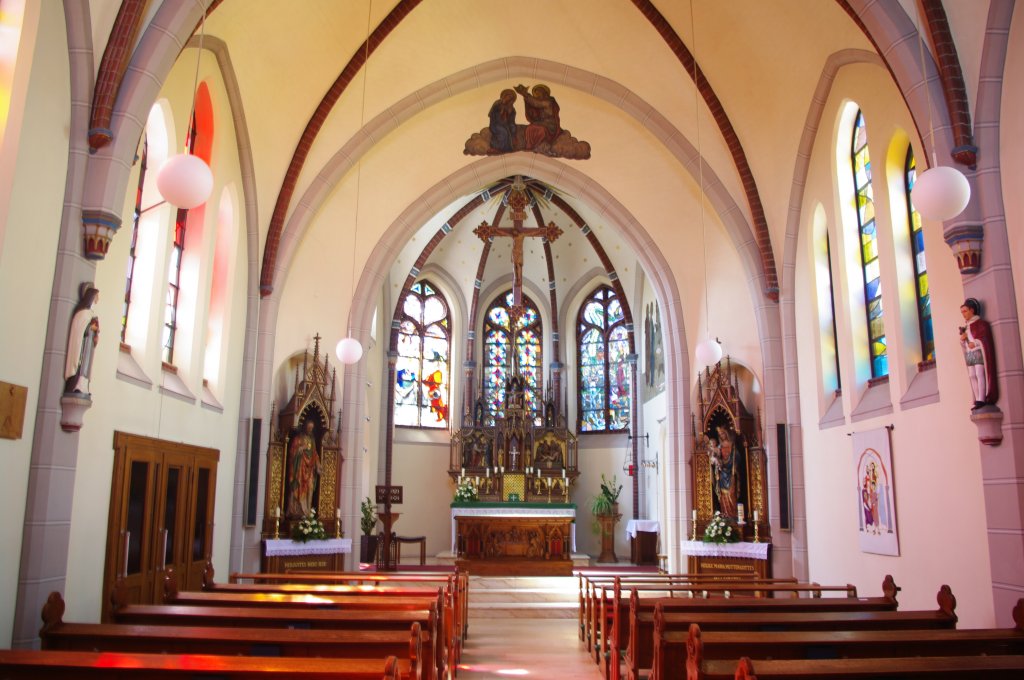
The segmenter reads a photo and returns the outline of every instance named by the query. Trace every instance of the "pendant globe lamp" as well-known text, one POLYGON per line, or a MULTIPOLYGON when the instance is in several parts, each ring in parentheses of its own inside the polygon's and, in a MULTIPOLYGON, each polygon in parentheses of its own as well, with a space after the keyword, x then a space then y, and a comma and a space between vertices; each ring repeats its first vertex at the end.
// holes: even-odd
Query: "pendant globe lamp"
MULTIPOLYGON (((938 165, 935 150, 934 130, 931 107, 930 90, 925 82, 926 103, 929 121, 929 135, 932 142, 932 160, 931 167, 917 175, 911 194, 913 205, 923 217, 936 221, 943 221, 951 219, 962 213, 970 200, 971 190, 969 182, 962 172, 953 167, 938 165)), ((915 15, 918 24, 917 28, 922 78, 925 74, 923 20, 915 4, 915 15)))
MULTIPOLYGON (((206 202, 211 194, 213 187, 213 177, 209 166, 200 158, 187 152, 172 156, 164 162, 158 172, 156 181, 158 193, 170 204, 180 209, 192 209, 206 202)), ((198 84, 199 68, 202 54, 205 29, 205 11, 204 9, 201 27, 193 89, 191 117, 195 116, 196 95, 198 84)))
MULTIPOLYGON (((364 350, 359 341, 352 337, 351 326, 352 311, 350 307, 349 318, 349 334, 336 345, 336 355, 343 364, 349 365, 357 363, 361 359, 364 350)), ((350 288, 354 304, 355 288, 355 273, 357 237, 361 189, 361 159, 357 165, 355 205, 353 229, 352 264, 350 278, 350 288)), ((360 122, 360 132, 365 124, 365 111, 366 89, 368 70, 369 44, 372 10, 372 0, 368 4, 366 39, 364 43, 364 54, 360 122)))
POLYGON ((717 338, 710 337, 710 308, 708 298, 708 288, 706 242, 706 232, 704 204, 703 165, 699 117, 699 89, 697 85, 698 80, 695 21, 693 13, 693 4, 691 0, 690 7, 693 71, 693 80, 695 91, 695 118, 699 187, 700 215, 704 269, 704 296, 706 320, 705 338, 699 342, 695 349, 695 360, 698 367, 711 366, 720 361, 723 355, 723 349, 717 338))

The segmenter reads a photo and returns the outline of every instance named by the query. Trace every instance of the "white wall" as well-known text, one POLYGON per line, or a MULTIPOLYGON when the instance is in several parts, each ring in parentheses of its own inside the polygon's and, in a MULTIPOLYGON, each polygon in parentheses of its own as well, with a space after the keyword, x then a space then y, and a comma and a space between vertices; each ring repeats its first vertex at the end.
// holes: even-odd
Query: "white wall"
MULTIPOLYGON (((856 65, 843 68, 834 81, 811 160, 796 262, 797 355, 809 358, 800 362, 801 417, 803 422, 810 579, 822 582, 851 582, 864 594, 878 594, 883 576, 891 573, 902 588, 901 608, 932 609, 939 586, 949 584, 957 598, 961 626, 974 627, 994 624, 980 461, 983 454, 969 419, 970 392, 956 334, 962 290, 955 261, 943 241, 939 224, 926 222, 924 227, 936 342, 938 402, 908 409, 899 403, 907 384, 903 369, 914 349, 899 342, 898 296, 889 195, 884 176, 886 152, 893 136, 914 129, 887 72, 878 66, 856 65), (850 292, 849 281, 859 275, 858 252, 844 248, 839 234, 841 215, 835 193, 837 116, 847 98, 856 101, 866 114, 872 163, 881 257, 886 331, 890 334, 889 352, 891 413, 855 421, 851 415, 867 385, 855 377, 853 354, 857 328, 865 323, 858 291, 850 292), (899 558, 862 553, 858 545, 858 510, 850 433, 890 426, 900 553, 899 558), (811 221, 817 202, 822 202, 832 236, 836 307, 845 419, 844 425, 820 430, 819 396, 824 389, 819 362, 815 360, 819 333, 818 315, 813 296, 798 293, 814 289, 811 221)), ((914 150, 921 148, 914 134, 914 150)))
MULTIPOLYGON (((9 128, 5 134, 5 146, 17 141, 17 158, 11 186, 6 222, 0 258, 0 380, 28 388, 23 436, 16 440, 0 439, 0 457, 5 462, 0 484, 0 544, 10 548, 0 552, 0 646, 10 646, 21 553, 20 549, 25 509, 28 474, 39 393, 39 383, 55 260, 55 252, 61 219, 68 150, 67 131, 70 119, 68 59, 65 39, 63 12, 59 3, 45 3, 39 13, 38 37, 33 54, 31 40, 21 46, 29 51, 27 60, 18 66, 32 70, 24 104, 26 112, 20 129, 9 128)), ((12 114, 12 121, 22 119, 12 114)))

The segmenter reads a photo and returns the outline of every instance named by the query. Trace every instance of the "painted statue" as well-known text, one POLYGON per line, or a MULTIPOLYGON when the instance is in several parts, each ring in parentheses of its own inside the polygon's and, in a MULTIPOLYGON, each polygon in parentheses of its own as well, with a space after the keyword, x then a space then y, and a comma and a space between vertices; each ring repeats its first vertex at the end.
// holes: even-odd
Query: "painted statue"
POLYGON ((717 444, 713 438, 710 443, 711 462, 713 469, 713 486, 715 494, 719 502, 719 509, 723 515, 734 518, 738 516, 738 509, 740 480, 738 459, 735 436, 733 432, 722 426, 716 426, 717 444))
POLYGON ((321 471, 321 464, 314 432, 314 420, 307 419, 302 431, 295 435, 289 445, 288 462, 289 477, 288 490, 287 513, 288 517, 307 517, 311 514, 314 491, 321 471))
POLYGON ((980 302, 974 298, 967 298, 960 309, 966 325, 959 327, 961 347, 964 353, 972 388, 974 400, 972 410, 997 403, 998 398, 998 383, 996 377, 996 368, 994 348, 990 324, 980 316, 980 302))
POLYGON ((91 308, 98 300, 99 291, 90 282, 81 285, 81 298, 71 319, 64 375, 65 379, 65 393, 89 395, 89 386, 94 350, 98 343, 99 329, 98 317, 91 308))

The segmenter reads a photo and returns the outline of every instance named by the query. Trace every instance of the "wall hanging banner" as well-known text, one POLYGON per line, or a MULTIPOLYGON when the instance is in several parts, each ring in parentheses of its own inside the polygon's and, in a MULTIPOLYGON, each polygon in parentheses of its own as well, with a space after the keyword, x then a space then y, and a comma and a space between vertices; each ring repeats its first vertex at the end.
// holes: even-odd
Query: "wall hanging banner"
POLYGON ((889 434, 886 427, 876 429, 852 434, 853 464, 855 474, 856 500, 859 532, 859 544, 862 552, 896 556, 900 555, 895 512, 893 473, 889 434))

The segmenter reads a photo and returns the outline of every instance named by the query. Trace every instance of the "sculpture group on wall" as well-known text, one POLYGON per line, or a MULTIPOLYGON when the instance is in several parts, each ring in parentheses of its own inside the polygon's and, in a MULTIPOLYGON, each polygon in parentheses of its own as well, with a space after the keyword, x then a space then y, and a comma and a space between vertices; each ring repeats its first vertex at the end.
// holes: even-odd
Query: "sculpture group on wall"
POLYGON ((512 89, 504 89, 490 107, 488 114, 488 126, 471 135, 465 144, 464 153, 468 155, 496 155, 518 151, 528 151, 554 157, 578 160, 590 158, 590 143, 573 138, 570 132, 561 127, 560 108, 548 85, 536 84, 531 88, 519 83, 512 89), (527 124, 516 123, 516 102, 521 95, 527 124))

